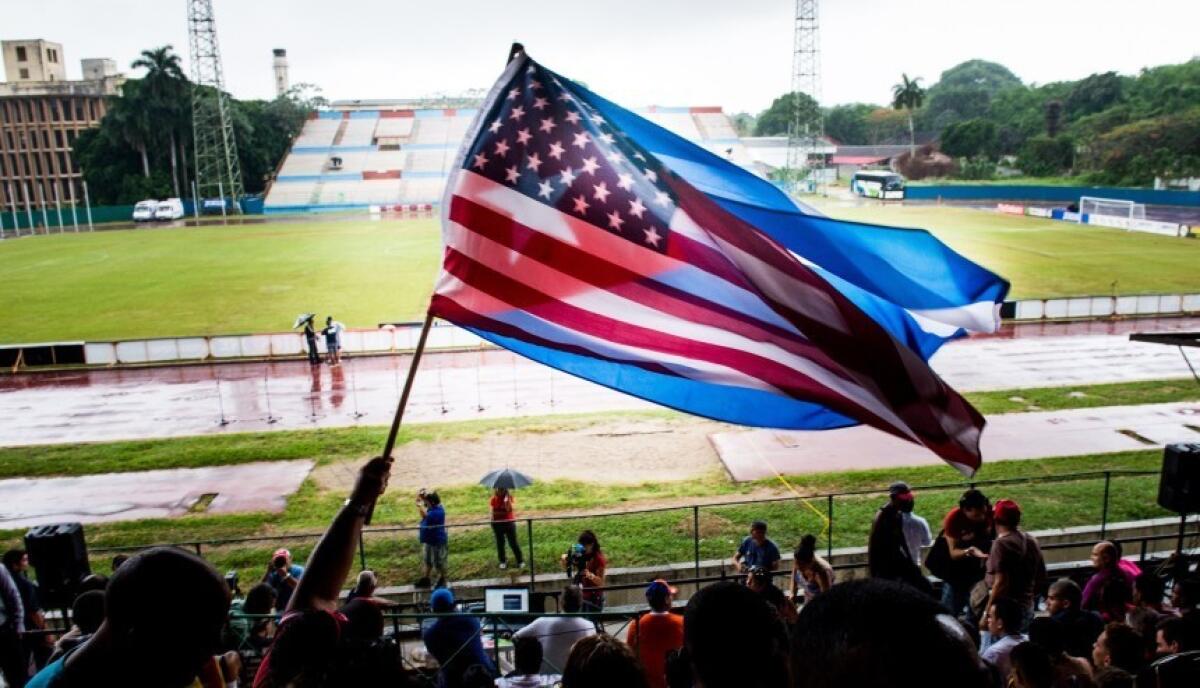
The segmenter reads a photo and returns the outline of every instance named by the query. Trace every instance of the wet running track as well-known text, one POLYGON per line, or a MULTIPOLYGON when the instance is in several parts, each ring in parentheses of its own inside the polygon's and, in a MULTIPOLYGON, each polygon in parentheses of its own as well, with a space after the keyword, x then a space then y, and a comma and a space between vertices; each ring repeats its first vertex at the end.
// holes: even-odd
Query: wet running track
MULTIPOLYGON (((0 446, 147 438, 265 430, 389 424, 411 359, 405 356, 347 359, 340 367, 311 367, 304 361, 242 363, 7 375, 0 378, 0 446)), ((1000 334, 952 342, 934 357, 934 368, 961 392, 1191 377, 1176 348, 1128 341, 1128 332, 1200 330, 1200 318, 1007 326, 1000 334)), ((423 358, 405 418, 408 423, 649 408, 650 404, 549 369, 500 350, 428 354, 423 358)), ((1200 352, 1192 350, 1193 364, 1200 364, 1200 352)))

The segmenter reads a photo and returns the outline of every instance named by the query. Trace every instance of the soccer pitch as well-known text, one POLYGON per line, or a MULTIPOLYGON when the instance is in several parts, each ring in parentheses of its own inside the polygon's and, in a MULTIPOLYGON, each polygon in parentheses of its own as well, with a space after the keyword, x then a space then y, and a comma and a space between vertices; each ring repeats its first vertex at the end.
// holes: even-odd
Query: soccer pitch
MULTIPOLYGON (((331 314, 350 327, 375 327, 378 323, 420 319, 427 303, 439 263, 440 241, 437 219, 385 220, 335 218, 195 228, 119 230, 31 237, 0 241, 0 278, 8 287, 0 343, 121 339, 164 336, 285 331, 299 312, 331 314)), ((828 203, 821 208, 834 216, 861 221, 928 228, 959 251, 1011 280, 1015 297, 1196 291, 1200 242, 967 209, 926 206, 842 206, 828 203)))

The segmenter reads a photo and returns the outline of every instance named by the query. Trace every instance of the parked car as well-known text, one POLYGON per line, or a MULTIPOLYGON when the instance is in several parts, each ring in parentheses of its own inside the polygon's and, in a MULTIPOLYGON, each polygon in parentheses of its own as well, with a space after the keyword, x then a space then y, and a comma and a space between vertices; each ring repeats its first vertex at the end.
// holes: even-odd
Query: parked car
POLYGON ((183 218, 185 214, 182 201, 178 198, 170 198, 158 202, 154 214, 154 220, 175 220, 183 218))
POLYGON ((154 221, 159 201, 155 199, 148 199, 138 202, 135 206, 133 212, 133 220, 136 222, 154 221))

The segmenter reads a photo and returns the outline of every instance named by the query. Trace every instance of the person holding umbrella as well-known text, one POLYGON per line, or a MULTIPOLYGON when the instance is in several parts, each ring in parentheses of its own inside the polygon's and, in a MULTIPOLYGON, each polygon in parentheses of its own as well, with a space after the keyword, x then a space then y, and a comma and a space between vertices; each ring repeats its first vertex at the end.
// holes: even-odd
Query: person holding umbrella
POLYGON ((320 357, 317 348, 317 343, 316 332, 313 326, 313 319, 316 315, 312 313, 306 313, 299 315, 292 328, 303 326, 303 334, 306 339, 308 360, 311 365, 320 365, 320 357))
POLYGON ((507 561, 505 543, 506 539, 516 559, 516 566, 519 570, 524 567, 523 557, 517 538, 513 496, 509 490, 530 485, 534 482, 522 473, 507 468, 490 473, 481 480, 481 484, 493 488, 493 494, 490 499, 491 525, 495 539, 499 562, 499 568, 503 570, 507 569, 507 561))

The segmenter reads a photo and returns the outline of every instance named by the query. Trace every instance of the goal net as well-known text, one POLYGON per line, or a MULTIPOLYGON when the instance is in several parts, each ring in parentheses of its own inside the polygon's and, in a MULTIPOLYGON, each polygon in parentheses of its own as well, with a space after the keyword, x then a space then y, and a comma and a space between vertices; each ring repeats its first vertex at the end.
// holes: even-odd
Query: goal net
MULTIPOLYGON (((1083 196, 1079 202, 1080 223, 1086 215, 1089 219, 1109 218, 1123 220, 1127 223, 1134 220, 1145 220, 1145 205, 1125 200, 1083 196)), ((1092 223, 1099 224, 1107 224, 1102 221, 1092 223)))

